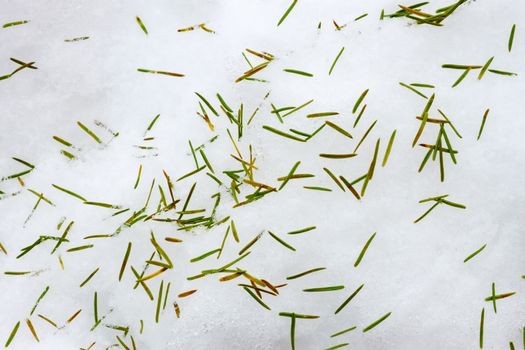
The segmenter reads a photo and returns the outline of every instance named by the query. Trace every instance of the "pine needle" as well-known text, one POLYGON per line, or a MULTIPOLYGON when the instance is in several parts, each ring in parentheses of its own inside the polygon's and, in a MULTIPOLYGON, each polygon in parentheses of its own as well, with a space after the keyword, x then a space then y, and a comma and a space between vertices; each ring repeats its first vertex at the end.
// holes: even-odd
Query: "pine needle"
POLYGON ((283 15, 280 19, 277 25, 278 26, 285 20, 292 10, 296 4, 297 2, 297 0, 293 0, 292 4, 289 6, 283 15))
POLYGON ((136 20, 140 27, 147 36, 148 34, 148 33, 147 29, 140 18, 137 16, 136 15, 136 20))
POLYGON ((332 64, 329 70, 328 76, 329 74, 330 76, 335 66, 343 52, 345 48, 344 46, 343 46, 337 55, 332 64))
POLYGON ((391 314, 391 312, 389 312, 377 320, 372 323, 368 326, 363 329, 363 333, 368 331, 374 328, 388 318, 391 314))
POLYGON ((366 252, 371 243, 375 237, 377 232, 376 232, 371 235, 371 236, 367 241, 361 251, 355 263, 354 262, 354 267, 357 267, 360 263, 366 252))

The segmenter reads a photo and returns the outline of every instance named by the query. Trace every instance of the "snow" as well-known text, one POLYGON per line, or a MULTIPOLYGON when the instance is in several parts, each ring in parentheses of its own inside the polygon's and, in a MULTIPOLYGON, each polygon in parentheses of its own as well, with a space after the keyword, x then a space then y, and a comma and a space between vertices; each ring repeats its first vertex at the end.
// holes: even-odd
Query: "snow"
MULTIPOLYGON (((276 25, 290 1, 58 1, 4 2, 0 23, 28 19, 30 23, 0 30, 0 75, 18 67, 8 57, 35 62, 38 70, 25 69, 0 84, 0 177, 26 169, 10 157, 19 157, 37 166, 33 172, 23 177, 26 187, 42 193, 56 205, 41 203, 28 222, 24 223, 38 199, 15 180, 0 182, 0 191, 22 193, 0 199, 0 241, 9 255, 0 254, 1 271, 41 271, 38 275, 0 277, 0 338, 6 340, 16 322, 23 321, 10 349, 55 349, 86 348, 96 340, 95 349, 106 349, 123 333, 100 325, 93 332, 93 294, 97 291, 99 316, 107 315, 102 324, 128 325, 139 349, 290 349, 290 319, 277 314, 283 311, 322 316, 315 320, 296 320, 296 349, 320 349, 348 341, 352 349, 478 349, 480 312, 485 307, 485 349, 503 349, 512 341, 520 349, 525 317, 524 194, 525 146, 522 96, 525 91, 523 76, 525 4, 516 0, 494 2, 472 1, 462 6, 440 27, 417 25, 405 18, 378 20, 382 8, 388 13, 397 10, 398 1, 300 1, 280 26, 276 25), (222 192, 217 218, 233 217, 242 241, 237 245, 229 235, 220 260, 211 257, 192 264, 188 260, 220 246, 228 223, 207 230, 177 231, 176 223, 142 222, 109 239, 84 240, 85 235, 111 234, 129 215, 110 217, 114 210, 88 205, 50 186, 55 183, 96 201, 118 204, 137 210, 143 206, 153 179, 167 191, 162 169, 172 177, 179 210, 193 182, 198 182, 190 207, 212 209, 214 192, 222 192), (226 128, 236 134, 223 113, 218 118, 209 113, 217 131, 213 133, 196 113, 199 99, 193 92, 201 92, 218 110, 217 91, 235 111, 243 103, 245 118, 262 106, 238 144, 246 160, 251 144, 256 162, 255 180, 275 187, 299 159, 298 173, 313 173, 316 178, 291 180, 283 190, 236 209, 230 194, 202 172, 179 182, 174 181, 195 168, 188 144, 205 145, 206 154, 224 184, 230 184, 222 170, 239 168, 226 128), (411 146, 426 101, 398 83, 433 83, 436 97, 430 116, 438 117, 437 108, 447 113, 464 138, 449 134, 458 153, 456 166, 447 159, 445 182, 440 183, 438 162, 430 162, 421 174, 416 171, 426 151, 411 146), (189 281, 185 278, 222 265, 238 257, 238 251, 261 231, 273 231, 298 250, 291 252, 265 234, 251 249, 251 254, 236 266, 275 284, 288 283, 277 297, 264 297, 272 311, 264 310, 238 285, 242 278, 223 283, 215 276, 189 281), (152 252, 150 230, 173 260, 174 268, 147 282, 156 298, 161 279, 171 283, 170 297, 158 324, 154 322, 156 305, 135 282, 129 264, 140 270, 152 252), (378 167, 362 201, 338 189, 322 168, 352 180, 367 172, 377 139, 381 137, 380 161, 392 130, 398 130, 387 167, 378 167), (352 141, 328 127, 307 143, 294 142, 263 130, 262 125, 313 132, 325 119, 307 119, 305 114, 334 110, 341 114, 330 119, 355 135, 352 141), (514 78, 487 73, 481 81, 473 71, 457 88, 450 88, 461 72, 441 68, 442 63, 483 64, 494 55, 493 68, 519 73, 514 78), (269 52, 277 58, 255 76, 270 82, 233 81, 249 68, 241 54, 246 48, 269 52), (69 240, 50 256, 54 241, 43 243, 21 259, 15 259, 21 249, 43 235, 59 235, 73 219, 69 240), (466 210, 440 205, 417 225, 412 222, 428 208, 420 199, 448 193, 452 200, 467 205, 466 210), (350 153, 373 120, 379 120, 355 158, 340 160, 318 158, 318 153, 350 153), (119 133, 107 146, 99 146, 75 124, 80 120, 107 142, 112 136, 92 123, 96 119, 119 133), (159 113, 159 119, 149 134, 159 156, 142 158, 147 152, 136 148, 152 118, 159 113), (68 162, 51 136, 57 135, 82 148, 78 160, 68 162), (286 118, 284 128, 271 112, 271 107, 298 106, 314 98, 315 102, 286 118), (366 112, 354 130, 352 107, 363 90, 369 89, 366 112), (31 318, 41 341, 36 343, 24 322, 44 287, 51 287, 31 318), (493 281, 498 293, 514 291, 516 295, 498 301, 497 315, 483 298, 490 296, 493 281), (72 323, 57 331, 35 314, 45 315, 62 326, 77 309, 83 310, 72 323), (304 288, 344 284, 345 290, 322 293, 304 293, 304 288), (118 275, 127 244, 131 240, 133 247, 124 277, 118 283, 118 275), (352 266, 366 241, 373 232, 378 232, 358 268, 352 266), (172 71, 186 74, 181 78, 136 72, 138 68, 172 71), (366 284, 353 301, 336 316, 334 310, 361 284, 366 284), (289 282, 286 277, 318 266, 327 269, 289 282), (181 33, 176 30, 203 22, 216 34, 199 30, 181 33), (362 329, 391 310, 391 316, 371 331, 363 334, 362 329), (513 23, 518 24, 512 53, 507 52, 508 36, 513 23), (480 141, 475 140, 485 109, 491 108, 480 141), (282 72, 286 67, 314 73, 312 78, 282 72), (294 237, 285 232, 316 225, 317 229, 294 237), (330 76, 327 71, 342 46, 346 48, 330 76), (466 264, 463 259, 486 243, 486 249, 466 264), (333 192, 307 191, 305 185, 330 187, 333 192), (357 329, 334 339, 329 335, 355 325, 357 329), (66 249, 92 243, 96 247, 72 253, 66 249), (98 266, 100 270, 84 288, 78 286, 98 266), (133 191, 139 164, 143 166, 140 186, 133 191), (134 19, 138 14, 150 33, 145 35, 134 19), (195 288, 197 293, 181 300, 176 294, 195 288), (166 243, 165 236, 182 238, 183 244, 166 243), (88 35, 88 40, 69 43, 63 40, 88 35), (177 299, 182 315, 177 319, 172 304, 177 299), (336 32, 331 20, 348 27, 336 32), (68 218, 59 232, 56 227, 61 217, 68 218), (370 15, 356 22, 352 21, 364 12, 370 15), (61 255, 65 268, 61 268, 56 255, 61 255), (139 333, 141 318, 145 329, 139 333)), ((433 144, 438 128, 429 123, 420 141, 433 144)), ((428 7, 434 10, 450 2, 434 0, 428 7)), ((149 213, 160 200, 155 189, 149 213)))

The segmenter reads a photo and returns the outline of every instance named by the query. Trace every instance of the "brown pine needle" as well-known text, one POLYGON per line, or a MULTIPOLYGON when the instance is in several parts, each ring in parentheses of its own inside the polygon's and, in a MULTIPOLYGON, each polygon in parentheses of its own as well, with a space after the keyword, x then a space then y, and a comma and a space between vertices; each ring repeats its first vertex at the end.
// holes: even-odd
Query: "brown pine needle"
POLYGON ((358 201, 361 198, 359 194, 356 190, 352 185, 351 183, 346 180, 343 176, 340 176, 341 181, 342 181, 356 198, 358 201))
POLYGON ((193 294, 198 291, 196 290, 198 289, 193 289, 195 290, 190 290, 179 294, 178 297, 180 298, 184 298, 193 294))
POLYGON ((495 295, 488 297, 485 298, 485 301, 489 302, 492 301, 506 298, 512 296, 516 294, 516 292, 508 292, 510 293, 506 293, 495 295))
POLYGON ((267 61, 260 64, 245 72, 245 73, 235 80, 236 84, 237 83, 248 78, 267 67, 270 62, 271 61, 267 61))
POLYGON ((35 329, 30 319, 26 319, 26 324, 31 333, 37 342, 39 342, 39 339, 35 329))
POLYGON ((244 274, 244 271, 239 271, 237 272, 236 272, 226 276, 220 278, 219 281, 223 282, 227 281, 232 280, 241 276, 244 274))
POLYGON ((398 5, 402 10, 408 13, 427 18, 432 17, 432 15, 415 9, 411 7, 401 6, 403 5, 398 5))
POLYGON ((169 268, 165 267, 162 267, 162 268, 148 275, 137 280, 139 282, 144 282, 153 278, 161 274, 167 270, 169 268))
POLYGON ((66 322, 69 323, 70 323, 81 313, 82 309, 80 309, 76 311, 73 315, 68 318, 66 322))

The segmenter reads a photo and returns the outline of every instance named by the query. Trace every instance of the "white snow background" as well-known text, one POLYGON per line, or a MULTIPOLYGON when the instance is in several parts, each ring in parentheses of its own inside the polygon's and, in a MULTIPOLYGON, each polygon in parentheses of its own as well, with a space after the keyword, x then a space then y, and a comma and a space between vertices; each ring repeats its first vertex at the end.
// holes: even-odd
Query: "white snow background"
MULTIPOLYGON (((524 187, 525 2, 517 0, 472 1, 460 7, 441 27, 418 25, 406 18, 378 20, 381 10, 396 12, 399 1, 300 1, 279 28, 277 23, 291 1, 2 1, 0 5, 0 24, 27 19, 28 24, 0 29, 0 76, 18 67, 9 58, 36 62, 37 70, 25 69, 0 83, 0 177, 27 169, 10 158, 19 157, 37 166, 33 172, 23 177, 25 188, 16 180, 1 181, 0 240, 9 254, 0 253, 0 271, 40 271, 37 275, 0 276, 0 343, 6 340, 17 321, 22 321, 11 349, 79 349, 97 341, 93 349, 104 349, 117 342, 117 334, 129 345, 132 334, 138 349, 290 349, 290 318, 277 316, 282 311, 319 315, 319 320, 296 320, 296 349, 323 349, 346 341, 351 349, 478 349, 480 313, 485 307, 485 349, 507 349, 510 340, 521 350, 525 322, 524 187), (87 235, 112 233, 130 214, 111 217, 114 210, 88 205, 52 187, 51 183, 71 189, 94 201, 113 203, 136 211, 143 206, 153 179, 167 189, 162 169, 172 176, 179 211, 192 183, 198 182, 189 208, 213 208, 212 194, 221 191, 218 219, 231 215, 238 227, 241 243, 227 239, 223 255, 192 263, 188 260, 220 246, 228 223, 206 230, 178 231, 176 223, 142 222, 109 239, 83 240, 87 235), (236 209, 223 170, 240 169, 225 128, 237 133, 224 114, 210 117, 216 128, 213 133, 196 113, 199 99, 193 92, 200 92, 219 110, 218 91, 235 111, 243 103, 246 118, 260 105, 260 109, 238 144, 246 160, 250 143, 256 160, 255 180, 279 187, 278 177, 286 176, 296 161, 302 161, 297 172, 317 175, 313 178, 291 180, 283 190, 236 209), (438 118, 437 107, 453 121, 463 138, 448 133, 459 153, 457 166, 446 157, 446 180, 440 183, 438 162, 429 162, 422 173, 416 172, 426 150, 411 146, 426 100, 400 86, 398 82, 434 84, 435 100, 429 116, 438 118), (271 311, 262 308, 237 284, 245 281, 218 282, 217 274, 188 282, 186 278, 236 259, 239 250, 261 231, 272 230, 298 250, 289 251, 265 233, 238 267, 275 284, 287 283, 278 297, 264 296, 271 311), (167 306, 155 324, 155 304, 136 283, 129 264, 140 270, 151 254, 150 229, 173 260, 174 268, 147 282, 156 298, 161 279, 172 284, 167 306), (392 130, 398 131, 387 167, 378 166, 362 200, 338 189, 322 168, 352 180, 367 172, 377 138, 381 138, 380 161, 392 130), (339 111, 331 120, 353 133, 353 141, 327 127, 307 143, 296 142, 262 130, 262 125, 311 131, 323 124, 324 118, 306 119, 308 112, 339 111), (474 71, 457 87, 450 88, 461 72, 440 68, 443 63, 482 65, 493 55, 491 68, 517 72, 519 76, 510 77, 487 73, 480 81, 474 71), (241 54, 246 48, 273 53, 276 59, 254 76, 269 82, 233 81, 249 68, 241 54), (174 181, 195 168, 187 140, 195 146, 206 144, 205 153, 225 186, 219 186, 203 172, 179 182, 174 181), (75 221, 65 243, 51 256, 55 242, 45 242, 18 260, 19 251, 42 235, 60 235, 69 220, 75 221), (440 205, 419 223, 412 222, 430 206, 418 200, 447 193, 452 200, 467 205, 465 210, 440 205), (319 158, 318 153, 351 153, 359 139, 374 120, 379 121, 353 159, 336 160, 319 158), (75 124, 81 120, 107 143, 112 136, 92 123, 97 119, 120 134, 105 147, 97 144, 75 124), (151 119, 161 115, 150 133, 159 156, 138 158, 146 153, 137 148, 151 119), (57 135, 82 148, 78 160, 68 162, 51 136, 57 135), (271 107, 297 106, 313 98, 315 102, 286 118, 283 127, 271 112, 271 107), (51 287, 31 318, 41 342, 36 343, 24 321, 45 286, 51 287), (364 89, 370 89, 365 101, 367 109, 355 130, 352 107, 364 89), (497 293, 516 292, 512 297, 498 300, 496 315, 486 298, 494 281, 497 293), (37 199, 27 188, 44 193, 56 206, 42 202, 24 227, 24 223, 37 199), (344 284, 345 290, 322 293, 304 293, 304 288, 344 284), (185 73, 182 78, 136 72, 138 67, 185 73), (134 244, 123 279, 118 283, 118 273, 129 241, 134 244), (93 332, 93 292, 97 292, 99 315, 107 317, 93 332), (364 244, 373 232, 378 233, 357 269, 353 265, 364 244), (334 310, 362 283, 366 286, 337 316, 334 310), (325 270, 288 282, 286 277, 318 266, 325 270), (176 30, 204 22, 216 33, 176 30), (391 310, 391 317, 365 334, 362 329, 391 310), (485 109, 491 108, 480 141, 475 141, 485 109), (285 232, 313 225, 318 229, 293 237, 285 232), (284 67, 313 72, 313 78, 283 72, 284 67), (506 50, 510 30, 517 23, 513 52, 506 50), (57 330, 36 316, 37 312, 66 327, 57 330), (116 324, 131 327, 127 336, 103 325, 116 324), (487 248, 466 264, 462 260, 485 243, 487 248), (330 76, 327 71, 342 46, 346 48, 330 76), (98 266, 100 270, 83 289, 78 285, 98 266), (357 329, 334 339, 329 335, 355 325, 357 329), (133 190, 139 164, 144 167, 139 188, 133 190), (94 248, 68 253, 69 248, 92 243, 94 248), (306 190, 305 185, 330 187, 332 192, 306 190), (145 36, 134 18, 139 15, 150 33, 145 36), (198 292, 181 300, 176 294, 196 288, 198 292), (166 235, 184 240, 180 245, 163 241, 166 235), (83 312, 69 325, 65 321, 80 308, 83 312), (173 300, 180 304, 181 318, 175 316, 173 300), (68 217, 60 232, 55 228, 61 217, 68 217), (91 37, 85 41, 63 42, 82 35, 91 37), (331 20, 347 27, 336 31, 331 20), (364 12, 370 15, 356 22, 352 21, 364 12), (220 135, 214 143, 206 143, 215 135, 220 135), (139 333, 141 318, 145 329, 139 333)), ((433 143, 438 130, 435 124, 427 124, 421 142, 433 143)), ((431 0, 429 10, 448 5, 450 1, 431 0)), ((154 190, 150 212, 156 208, 160 196, 154 190)))

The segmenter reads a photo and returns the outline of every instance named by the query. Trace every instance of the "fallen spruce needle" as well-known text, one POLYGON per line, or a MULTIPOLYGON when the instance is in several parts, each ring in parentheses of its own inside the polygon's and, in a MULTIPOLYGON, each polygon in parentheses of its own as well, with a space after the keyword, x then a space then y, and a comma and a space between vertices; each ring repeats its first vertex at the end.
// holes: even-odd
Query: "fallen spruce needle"
POLYGON ((484 308, 482 308, 480 319, 479 338, 479 346, 481 350, 483 348, 484 332, 484 308))
POLYGON ((285 20, 292 10, 293 9, 297 2, 297 0, 293 0, 293 1, 289 7, 287 9, 283 15, 280 19, 277 25, 278 26, 285 20))
POLYGON ((506 298, 512 296, 516 294, 516 292, 508 292, 510 293, 505 293, 492 296, 488 297, 485 298, 485 301, 488 302, 492 301, 506 298))
POLYGON ((372 323, 368 326, 363 329, 363 333, 368 331, 374 328, 381 323, 391 315, 391 312, 389 312, 377 320, 372 323))
POLYGON ((485 124, 488 114, 490 110, 491 109, 487 109, 484 114, 482 120, 480 128, 477 136, 477 140, 479 140, 482 134, 485 124))
POLYGON ((27 20, 21 20, 23 21, 18 21, 6 23, 1 27, 6 28, 21 25, 29 23, 29 21, 27 20))
POLYGON ((194 290, 190 290, 179 294, 178 296, 179 298, 183 298, 189 296, 193 294, 198 291, 195 288, 194 290))
POLYGON ((357 156, 357 154, 356 153, 342 154, 332 154, 322 153, 318 156, 322 158, 333 159, 342 159, 351 158, 357 156))
MULTIPOLYGON (((349 182, 342 176, 340 176, 341 181, 345 184, 350 191, 355 197, 358 200, 362 199, 357 191, 350 182, 349 182)), ((366 175, 365 176, 366 178, 366 175)))
POLYGON ((297 141, 302 142, 306 142, 306 140, 298 137, 279 130, 269 126, 265 125, 264 124, 263 129, 264 129, 281 136, 287 138, 297 141))
POLYGON ((79 121, 77 121, 78 126, 99 144, 102 143, 102 142, 98 136, 82 123, 79 121))
POLYGON ((343 52, 345 48, 346 47, 342 47, 341 49, 334 60, 329 70, 328 76, 329 74, 330 76, 335 66, 343 52))
POLYGON ((309 270, 306 271, 295 275, 290 276, 285 279, 290 280, 291 280, 299 278, 315 272, 324 270, 327 268, 323 267, 319 267, 321 268, 316 268, 309 270))
POLYGON ((303 289, 303 292, 326 292, 339 290, 344 289, 344 287, 343 285, 340 285, 336 286, 330 286, 313 288, 303 289))
POLYGON ((291 327, 290 334, 291 344, 292 350, 296 349, 295 348, 295 329, 296 319, 315 319, 319 318, 319 316, 313 315, 309 315, 299 314, 288 312, 280 312, 278 316, 289 317, 291 318, 291 327))
POLYGON ((435 203, 424 213, 418 218, 413 222, 416 223, 420 221, 425 217, 435 208, 440 204, 445 204, 449 206, 462 209, 466 209, 466 206, 462 204, 449 201, 450 200, 443 199, 449 195, 446 195, 442 196, 434 197, 422 200, 418 203, 422 203, 430 201, 435 201, 435 203))
POLYGON ((121 281, 123 275, 126 268, 127 263, 131 252, 132 246, 132 242, 129 242, 127 248, 122 262, 121 267, 118 278, 119 282, 121 281))
POLYGON ((176 77, 183 77, 186 75, 179 73, 163 71, 160 71, 148 69, 138 68, 137 71, 140 72, 146 73, 157 74, 166 75, 176 77))
POLYGON ((325 349, 326 350, 334 350, 339 349, 345 347, 349 345, 349 343, 340 343, 342 344, 338 344, 325 349))
POLYGON ((313 118, 326 117, 339 115, 339 113, 337 112, 318 112, 320 113, 315 113, 309 114, 308 113, 307 118, 313 118))
MULTIPOLYGON (((339 313, 342 309, 346 307, 346 306, 360 291, 364 286, 364 284, 362 284, 338 307, 334 313, 335 314, 339 313)), ((342 334, 341 332, 340 334, 342 334)))
POLYGON ((494 58, 495 57, 491 57, 485 64, 482 68, 478 76, 478 80, 481 80, 483 77, 485 73, 488 69, 494 58))
POLYGON ((263 307, 267 309, 267 310, 271 310, 271 308, 267 305, 258 297, 248 288, 247 287, 243 287, 246 292, 255 300, 263 307))
POLYGON ((510 32, 508 43, 508 51, 511 52, 513 44, 515 34, 516 24, 513 24, 513 25, 510 32))
POLYGON ((26 319, 26 324, 30 331, 33 336, 38 343, 39 341, 39 339, 35 329, 30 319, 26 319))
POLYGON ((428 113, 431 107, 435 97, 435 94, 432 94, 432 95, 428 100, 426 105, 421 115, 423 119, 422 120, 419 128, 417 132, 413 141, 412 146, 413 147, 416 145, 419 138, 423 132, 425 126, 428 118, 428 113))
POLYGON ((296 251, 296 249, 292 246, 283 240, 273 233, 269 231, 268 230, 269 235, 282 245, 287 248, 293 251, 296 251))
POLYGON ((349 328, 348 328, 339 332, 335 333, 330 336, 331 338, 336 337, 340 335, 344 334, 357 328, 358 327, 354 326, 349 328))
POLYGON ((5 348, 9 347, 9 346, 16 335, 19 327, 20 325, 20 321, 18 321, 12 330, 5 344, 5 348))
POLYGON ((361 103, 364 99, 368 93, 369 91, 369 88, 362 92, 362 93, 355 103, 352 110, 352 113, 355 114, 361 103))
POLYGON ((384 167, 387 163, 393 145, 397 130, 394 130, 391 135, 386 149, 382 163, 382 167, 384 167))
POLYGON ((190 260, 191 263, 196 262, 205 259, 207 257, 220 252, 222 250, 220 249, 214 249, 199 256, 190 260))
POLYGON ((294 69, 283 69, 284 72, 291 73, 308 77, 313 77, 313 74, 308 72, 298 70, 294 69))
POLYGON ((291 235, 304 233, 316 229, 316 226, 311 226, 309 227, 308 227, 301 229, 289 232, 287 234, 291 235))
POLYGON ((136 20, 140 27, 147 36, 148 33, 147 29, 141 19, 137 16, 136 15, 136 20))
POLYGON ((463 262, 465 263, 467 262, 480 253, 485 248, 487 244, 484 244, 484 245, 474 252, 465 258, 463 262))
POLYGON ((361 251, 355 263, 354 262, 354 267, 357 267, 360 263, 366 252, 371 243, 375 237, 377 233, 373 233, 369 239, 367 241, 361 251))

